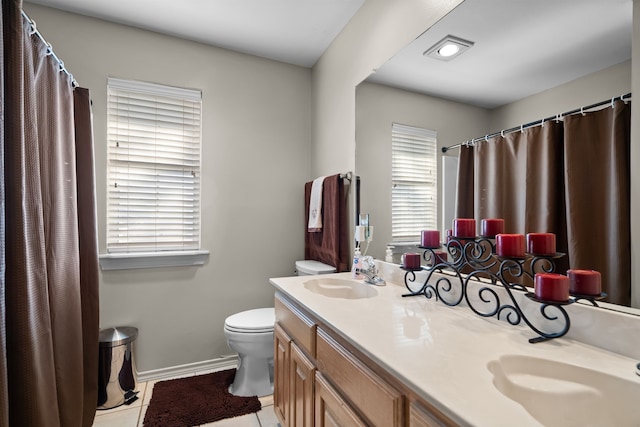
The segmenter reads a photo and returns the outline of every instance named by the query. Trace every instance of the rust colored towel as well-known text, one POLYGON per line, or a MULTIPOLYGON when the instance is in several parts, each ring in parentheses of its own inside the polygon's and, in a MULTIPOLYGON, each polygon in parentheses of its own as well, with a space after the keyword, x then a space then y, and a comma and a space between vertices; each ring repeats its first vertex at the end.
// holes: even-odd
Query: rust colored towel
POLYGON ((309 216, 309 205, 312 182, 306 182, 305 187, 305 259, 314 260, 336 267, 338 272, 349 271, 350 263, 348 248, 347 197, 342 178, 337 174, 325 178, 323 185, 322 213, 323 223, 322 231, 311 233, 307 232, 307 220, 309 216))

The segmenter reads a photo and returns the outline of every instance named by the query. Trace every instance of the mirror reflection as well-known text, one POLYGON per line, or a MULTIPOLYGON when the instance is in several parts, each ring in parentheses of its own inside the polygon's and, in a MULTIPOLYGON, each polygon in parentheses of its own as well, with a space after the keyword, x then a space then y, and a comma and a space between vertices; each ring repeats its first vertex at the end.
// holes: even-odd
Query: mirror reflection
POLYGON ((467 0, 395 56, 358 87, 356 93, 356 168, 361 180, 361 212, 369 213, 376 230, 367 253, 379 259, 385 259, 386 245, 394 244, 394 261, 399 263, 399 254, 412 250, 409 243, 419 241, 419 235, 409 238, 401 233, 402 225, 392 228, 393 221, 401 212, 392 209, 393 164, 392 127, 394 123, 436 132, 436 175, 435 204, 428 213, 442 233, 452 225, 458 150, 451 150, 443 155, 439 149, 479 137, 631 92, 632 0, 546 1, 547 5, 537 3, 502 0, 467 0), (449 34, 472 44, 467 50, 448 62, 423 55, 449 34))

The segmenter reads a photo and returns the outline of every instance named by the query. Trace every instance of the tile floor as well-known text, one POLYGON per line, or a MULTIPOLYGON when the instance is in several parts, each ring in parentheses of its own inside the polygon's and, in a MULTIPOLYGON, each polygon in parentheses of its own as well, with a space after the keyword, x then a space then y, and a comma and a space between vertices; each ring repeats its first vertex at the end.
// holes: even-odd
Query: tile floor
MULTIPOLYGON (((92 427, 142 427, 146 410, 150 402, 154 386, 157 381, 150 381, 145 383, 139 383, 138 388, 139 392, 137 400, 130 405, 124 405, 108 410, 98 410, 92 427)), ((280 427, 273 409, 273 396, 260 397, 262 408, 259 412, 203 425, 207 427, 280 427)), ((194 375, 204 374, 209 372, 199 372, 194 375)))

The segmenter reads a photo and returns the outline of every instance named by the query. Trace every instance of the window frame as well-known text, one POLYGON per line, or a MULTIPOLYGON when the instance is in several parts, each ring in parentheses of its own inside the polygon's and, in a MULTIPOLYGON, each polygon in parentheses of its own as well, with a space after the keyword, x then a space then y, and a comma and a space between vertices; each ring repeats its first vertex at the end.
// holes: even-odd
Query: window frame
POLYGON ((391 149, 391 234, 392 244, 399 246, 420 244, 420 231, 427 229, 438 230, 438 170, 437 131, 393 122, 392 126, 391 149), (406 168, 418 170, 422 167, 415 159, 415 154, 421 151, 425 153, 420 158, 426 158, 427 162, 432 163, 424 166, 426 175, 420 176, 416 173, 408 173, 406 168), (431 201, 416 202, 416 192, 424 191, 424 197, 431 197, 431 201), (415 218, 415 210, 424 210, 425 214, 422 219, 415 218), (411 155, 401 153, 400 145, 406 151, 412 151, 411 155), (405 170, 400 171, 400 165, 405 165, 405 170), (422 190, 410 187, 424 187, 422 190), (404 201, 404 205, 399 205, 404 201), (403 197, 402 192, 406 193, 403 197))
MULTIPOLYGON (((209 251, 202 249, 202 185, 200 180, 202 167, 202 95, 200 90, 186 89, 146 82, 113 78, 108 78, 107 85, 107 162, 106 221, 106 239, 105 248, 107 252, 99 255, 100 265, 103 270, 111 270, 158 267, 203 265, 208 258, 209 251), (154 96, 177 99, 184 101, 194 102, 197 107, 198 121, 193 128, 197 129, 196 142, 192 144, 196 150, 197 171, 198 177, 196 195, 197 205, 195 209, 197 217, 195 228, 197 228, 193 247, 183 250, 172 248, 155 250, 151 249, 132 250, 113 250, 110 246, 110 222, 111 218, 109 210, 112 205, 113 196, 109 187, 114 179, 112 168, 113 164, 111 146, 113 139, 109 129, 112 109, 110 97, 114 90, 135 97, 135 93, 154 96)), ((153 140, 154 149, 159 140, 153 140)))

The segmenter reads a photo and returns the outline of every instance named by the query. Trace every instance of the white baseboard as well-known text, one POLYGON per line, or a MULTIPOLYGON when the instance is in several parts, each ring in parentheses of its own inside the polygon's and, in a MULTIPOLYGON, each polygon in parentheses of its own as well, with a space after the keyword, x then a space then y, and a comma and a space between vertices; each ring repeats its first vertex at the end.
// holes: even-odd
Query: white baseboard
POLYGON ((210 372, 222 370, 236 368, 238 363, 238 355, 227 355, 219 358, 205 361, 159 369, 140 372, 137 373, 138 382, 143 382, 166 379, 192 375, 208 371, 210 372))

